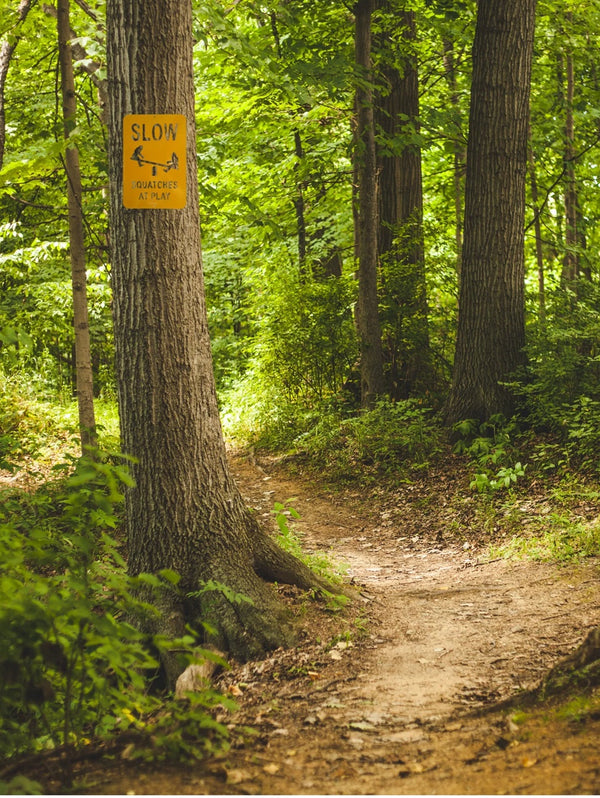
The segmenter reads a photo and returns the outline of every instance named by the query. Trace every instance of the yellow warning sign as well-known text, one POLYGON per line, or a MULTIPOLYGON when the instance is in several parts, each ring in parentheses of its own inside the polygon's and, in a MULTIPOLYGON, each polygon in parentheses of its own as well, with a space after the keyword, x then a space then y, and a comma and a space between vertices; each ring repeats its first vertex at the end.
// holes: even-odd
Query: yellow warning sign
POLYGON ((186 204, 187 183, 186 178, 186 117, 182 115, 164 114, 129 114, 123 118, 123 203, 125 207, 143 209, 184 208, 186 204))

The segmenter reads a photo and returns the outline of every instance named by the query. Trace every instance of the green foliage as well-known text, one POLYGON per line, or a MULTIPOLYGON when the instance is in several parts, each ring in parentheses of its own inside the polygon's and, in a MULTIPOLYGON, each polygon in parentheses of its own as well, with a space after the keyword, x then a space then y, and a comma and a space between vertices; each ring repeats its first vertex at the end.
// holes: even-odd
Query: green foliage
POLYGON ((454 433, 459 436, 453 450, 455 454, 467 455, 477 470, 470 484, 470 488, 480 493, 492 493, 511 489, 520 478, 524 477, 527 466, 513 459, 518 452, 512 440, 519 433, 516 419, 508 421, 500 414, 491 416, 486 422, 481 423, 474 419, 467 419, 454 425, 454 433))
POLYGON ((542 326, 530 326, 528 338, 528 370, 521 380, 512 384, 511 388, 522 398, 521 414, 533 428, 545 438, 538 448, 536 458, 545 471, 572 466, 597 471, 600 460, 600 351, 597 344, 600 338, 597 309, 600 298, 598 287, 591 283, 582 283, 578 288, 577 297, 571 290, 563 289, 549 293, 546 323, 542 326))
MULTIPOLYGON (((14 29, 21 37, 11 59, 5 90, 6 145, 0 170, 0 215, 4 221, 0 227, 0 331, 10 331, 13 341, 0 334, 0 364, 6 372, 24 371, 44 390, 73 392, 74 369, 71 286, 68 241, 66 182, 63 160, 65 151, 56 82, 56 20, 42 4, 33 3, 25 23, 14 29)), ((100 118, 97 88, 84 68, 76 68, 76 89, 79 111, 77 127, 73 134, 79 151, 83 186, 82 200, 86 232, 86 251, 92 355, 98 394, 113 386, 112 326, 110 304, 109 270, 106 260, 106 208, 107 162, 104 131, 100 118)), ((92 59, 102 60, 101 38, 102 18, 97 26, 76 4, 71 9, 72 28, 80 34, 76 43, 88 50, 79 67, 88 66, 92 59)), ((103 1, 91 0, 87 7, 102 15, 103 1)), ((12 29, 4 25, 1 36, 10 35, 12 29)))
POLYGON ((199 590, 186 593, 189 598, 199 597, 210 592, 218 592, 222 594, 231 605, 239 605, 243 603, 253 603, 250 598, 233 590, 225 584, 211 580, 203 581, 199 590))
POLYGON ((0 795, 36 795, 43 794, 44 790, 43 786, 37 782, 22 775, 13 778, 8 782, 0 781, 0 795))
POLYGON ((355 287, 351 278, 332 278, 299 286, 296 280, 279 280, 278 293, 272 293, 270 307, 264 309, 254 343, 253 355, 248 364, 248 369, 233 388, 223 394, 225 428, 228 433, 239 440, 256 439, 261 445, 271 448, 289 447, 300 430, 305 428, 306 421, 324 401, 340 393, 356 356, 356 343, 351 311, 355 287))
MULTIPOLYGON (((0 367, 0 468, 15 471, 26 468, 33 476, 45 466, 49 466, 68 449, 79 450, 77 402, 72 400, 65 402, 56 398, 45 397, 23 370, 6 375, 0 367)), ((102 448, 109 450, 119 448, 119 422, 116 402, 102 399, 96 399, 95 406, 98 433, 102 448)))
POLYGON ((592 468, 595 472, 600 469, 600 399, 593 399, 584 395, 577 398, 570 407, 565 408, 565 425, 567 429, 567 439, 566 446, 567 452, 585 468, 592 468))
MULTIPOLYGON (((209 321, 218 383, 229 415, 242 428, 273 446, 289 447, 297 434, 314 424, 324 402, 338 395, 358 356, 352 315, 356 291, 353 250, 352 102, 354 89, 353 18, 347 7, 337 1, 260 4, 209 2, 193 3, 194 61, 197 89, 198 166, 209 321)), ((528 338, 531 369, 522 391, 531 423, 564 439, 567 460, 581 455, 590 468, 599 461, 594 409, 580 407, 580 399, 598 402, 598 250, 596 157, 597 109, 594 34, 596 2, 560 15, 550 0, 538 3, 531 103, 531 144, 539 197, 528 196, 528 232, 535 212, 541 215, 547 315, 542 325, 533 235, 527 236, 528 338), (558 289, 565 246, 565 86, 559 68, 569 50, 575 54, 576 83, 574 161, 577 177, 580 278, 577 286, 558 289)), ((61 121, 56 100, 55 20, 34 2, 10 66, 6 87, 6 148, 0 176, 0 288, 0 362, 6 373, 24 373, 43 390, 73 391, 73 359, 61 121)), ((449 384, 456 323, 458 274, 471 63, 469 56, 476 19, 476 2, 429 1, 412 4, 418 33, 414 46, 419 65, 421 133, 404 129, 392 138, 376 131, 384 152, 400 154, 407 144, 420 146, 422 157, 428 340, 438 390, 449 384)), ((82 164, 93 356, 97 394, 113 392, 110 265, 106 263, 106 148, 96 83, 105 76, 104 0, 89 0, 97 21, 74 3, 71 13, 79 59, 76 78, 80 112, 75 135, 82 164), (99 66, 92 79, 86 69, 92 60, 99 66)), ((405 366, 426 345, 412 275, 382 262, 380 308, 386 345, 405 366)), ((391 7, 374 15, 374 67, 404 65, 406 50, 391 7), (380 50, 379 33, 386 36, 385 55, 380 50)), ((12 36, 17 11, 7 6, 6 36, 12 36)), ((377 74, 376 85, 387 92, 385 75, 377 74)), ((501 485, 509 474, 489 474, 501 485)))
POLYGON ((284 294, 274 297, 264 321, 264 334, 259 337, 259 358, 263 381, 277 385, 284 398, 297 401, 303 398, 319 401, 340 391, 356 355, 354 329, 351 310, 354 297, 354 284, 351 280, 332 277, 322 282, 314 282, 303 286, 289 285, 284 294), (302 293, 302 302, 298 301, 298 292, 302 293))
POLYGON ((327 472, 332 478, 343 479, 363 478, 370 473, 374 475, 382 473, 398 475, 412 469, 424 469, 442 450, 443 432, 431 410, 416 400, 391 401, 387 399, 380 399, 373 408, 349 417, 336 410, 321 413, 308 430, 296 438, 296 449, 307 454, 316 465, 327 468, 327 472))
POLYGON ((273 451, 291 449, 299 436, 312 426, 321 415, 318 408, 307 407, 299 401, 286 400, 270 385, 263 385, 258 373, 251 369, 235 388, 222 395, 223 408, 222 413, 222 422, 225 435, 239 445, 252 446, 273 451))
POLYGON ((317 16, 306 2, 291 6, 279 3, 271 9, 238 5, 225 14, 219 2, 202 3, 195 11, 196 63, 198 78, 197 125, 203 139, 198 162, 209 322, 219 389, 234 389, 225 401, 235 414, 245 416, 244 399, 249 396, 254 417, 260 411, 267 427, 269 413, 286 415, 289 401, 310 406, 322 395, 338 390, 356 353, 351 306, 355 298, 352 277, 332 277, 331 262, 336 261, 335 274, 352 269, 352 216, 350 174, 351 40, 352 30, 346 9, 331 1, 320 4, 317 16), (300 224, 304 227, 306 252, 302 263, 299 249, 300 224), (301 199, 304 218, 297 218, 301 199))
POLYGON ((25 454, 39 454, 40 448, 50 439, 55 439, 66 432, 74 432, 76 428, 76 421, 70 418, 66 410, 55 403, 40 400, 26 375, 22 372, 7 376, 0 366, 0 467, 11 470, 15 467, 11 461, 25 454))
MULTIPOLYGON (((333 562, 325 554, 308 554, 304 552, 298 532, 290 527, 289 523, 290 519, 299 520, 300 516, 290 503, 295 500, 291 498, 284 503, 275 502, 273 511, 278 529, 277 541, 282 548, 304 562, 314 572, 331 582, 340 582, 346 570, 339 562, 333 562)), ((327 592, 328 607, 339 609, 347 599, 327 592)))
POLYGON ((587 719, 596 719, 600 707, 600 703, 598 694, 580 695, 575 696, 561 705, 554 711, 557 719, 579 724, 584 723, 587 719))
MULTIPOLYGON (((18 224, 0 226, 0 285, 3 289, 0 304, 0 363, 6 371, 35 373, 46 389, 71 389, 74 381, 74 334, 72 322, 72 292, 67 244, 63 241, 39 241, 35 239, 27 247, 23 241, 23 234, 18 224)), ((88 270, 88 293, 90 330, 97 391, 105 390, 112 385, 112 335, 111 302, 108 272, 105 267, 92 265, 88 270)))
POLYGON ((387 399, 380 399, 373 409, 353 413, 349 405, 341 402, 324 402, 312 409, 306 409, 300 404, 291 402, 275 407, 264 407, 265 416, 247 396, 247 415, 242 413, 235 418, 233 409, 226 410, 224 417, 225 430, 236 440, 268 449, 287 449, 306 457, 316 468, 325 468, 328 476, 333 480, 368 479, 382 473, 400 475, 410 470, 424 469, 442 452, 443 430, 430 409, 413 399, 394 402, 387 399))
POLYGON ((476 490, 481 493, 491 492, 495 492, 512 488, 520 477, 524 477, 526 467, 517 461, 513 467, 503 467, 499 469, 494 477, 490 477, 487 473, 483 472, 476 473, 475 477, 470 483, 470 488, 476 490))
POLYGON ((158 613, 153 603, 138 598, 139 585, 159 591, 177 586, 178 576, 170 572, 128 578, 119 542, 112 536, 118 523, 117 509, 131 480, 125 465, 116 458, 96 454, 94 459, 81 459, 67 482, 44 486, 36 494, 7 493, 0 506, 0 556, 4 565, 0 585, 0 636, 4 644, 0 653, 0 753, 5 759, 62 745, 78 747, 95 740, 128 732, 136 742, 130 756, 141 755, 150 747, 153 759, 184 753, 198 755, 226 736, 226 729, 214 721, 209 710, 227 701, 212 690, 199 693, 185 707, 148 691, 159 672, 158 654, 163 650, 182 649, 187 661, 204 658, 191 635, 177 641, 149 638, 143 631, 145 621, 158 613))
POLYGON ((553 513, 539 520, 536 533, 527 536, 515 535, 506 544, 490 547, 490 556, 526 558, 536 560, 566 563, 600 555, 600 525, 597 520, 586 522, 574 520, 568 515, 553 513))

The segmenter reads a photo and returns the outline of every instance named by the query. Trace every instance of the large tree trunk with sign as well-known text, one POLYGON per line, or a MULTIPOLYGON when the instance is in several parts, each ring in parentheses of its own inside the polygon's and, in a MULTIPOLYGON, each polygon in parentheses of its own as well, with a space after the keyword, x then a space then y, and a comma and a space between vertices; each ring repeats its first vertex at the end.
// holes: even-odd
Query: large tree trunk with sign
MULTIPOLYGON (((156 630, 172 634, 183 633, 186 623, 198 628, 206 621, 215 629, 215 642, 239 658, 257 657, 272 648, 292 642, 293 630, 270 581, 292 583, 306 589, 325 586, 307 567, 283 551, 260 527, 246 506, 228 468, 217 406, 202 278, 195 141, 191 0, 109 0, 107 5, 112 268, 117 374, 123 450, 137 459, 132 469, 136 484, 126 496, 129 566, 132 574, 172 569, 181 574, 180 591, 165 594, 162 618, 156 630), (123 207, 123 164, 128 168, 138 146, 132 126, 123 128, 124 118, 131 124, 131 114, 170 114, 183 116, 187 123, 186 157, 173 166, 171 140, 164 154, 144 149, 142 160, 155 161, 160 166, 134 161, 138 181, 180 181, 187 175, 185 207, 169 207, 169 200, 154 197, 155 207, 123 207), (218 582, 251 600, 239 603, 227 597, 227 591, 199 592, 207 582, 218 582)), ((177 674, 174 665, 169 674, 171 681, 177 674)))
POLYGON ((447 410, 448 422, 470 418, 485 419, 496 413, 512 414, 513 398, 504 384, 524 362, 525 324, 524 301, 524 226, 530 84, 536 1, 508 2, 504 0, 480 0, 473 50, 473 67, 465 197, 464 245, 459 298, 459 313, 453 383, 447 410))

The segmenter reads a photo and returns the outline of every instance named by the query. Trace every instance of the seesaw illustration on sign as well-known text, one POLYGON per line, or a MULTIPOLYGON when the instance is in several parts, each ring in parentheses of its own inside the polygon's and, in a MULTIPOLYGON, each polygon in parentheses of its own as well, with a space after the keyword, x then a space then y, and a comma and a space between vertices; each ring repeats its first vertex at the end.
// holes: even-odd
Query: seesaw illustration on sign
POLYGON ((134 209, 184 209, 187 204, 187 122, 185 116, 176 114, 128 114, 123 117, 123 157, 122 170, 123 174, 122 193, 124 207, 134 209))
POLYGON ((166 163, 162 163, 149 160, 143 157, 143 145, 139 145, 134 151, 130 159, 137 162, 141 168, 144 164, 152 166, 152 175, 156 176, 158 167, 162 167, 165 173, 172 169, 177 170, 179 164, 179 160, 175 152, 173 152, 171 158, 166 163))

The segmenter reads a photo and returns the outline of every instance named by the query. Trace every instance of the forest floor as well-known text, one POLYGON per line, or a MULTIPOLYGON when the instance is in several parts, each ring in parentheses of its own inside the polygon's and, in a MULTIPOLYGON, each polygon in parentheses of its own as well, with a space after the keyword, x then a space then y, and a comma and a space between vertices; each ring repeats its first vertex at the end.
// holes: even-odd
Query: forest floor
MULTIPOLYGON (((289 588, 280 588, 304 624, 301 644, 292 651, 278 651, 265 661, 237 665, 220 677, 220 686, 236 697, 240 710, 230 718, 233 744, 228 752, 199 763, 161 765, 118 759, 86 764, 76 775, 84 792, 108 794, 591 794, 600 793, 600 696, 597 692, 519 711, 518 691, 532 687, 600 622, 599 563, 594 559, 567 565, 489 557, 490 532, 479 529, 466 491, 457 506, 457 486, 465 472, 445 468, 413 482, 394 486, 327 490, 320 484, 273 461, 255 462, 237 455, 231 460, 245 499, 270 524, 274 502, 291 502, 301 518, 293 523, 306 551, 321 552, 347 565, 347 575, 360 593, 345 613, 327 612, 289 588), (516 695, 511 709, 496 706, 498 701, 516 695), (239 731, 243 725, 255 730, 248 736, 239 731)), ((544 494, 526 496, 530 512, 548 512, 544 494)), ((598 506, 581 504, 581 517, 598 517, 598 506)), ((501 524, 492 534, 502 535, 501 524)))

